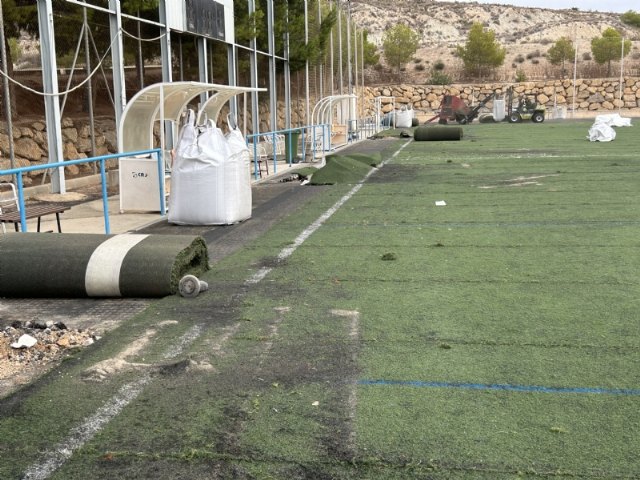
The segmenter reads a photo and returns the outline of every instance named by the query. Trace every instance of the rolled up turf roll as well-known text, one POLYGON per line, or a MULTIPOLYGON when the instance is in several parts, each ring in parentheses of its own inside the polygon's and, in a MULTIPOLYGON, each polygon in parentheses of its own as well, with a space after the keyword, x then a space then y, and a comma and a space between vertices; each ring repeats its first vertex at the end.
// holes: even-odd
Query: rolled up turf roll
POLYGON ((458 126, 422 126, 415 129, 414 134, 414 141, 438 141, 461 140, 463 136, 463 128, 458 126))
POLYGON ((127 234, 120 235, 43 233, 12 233, 0 236, 0 296, 12 297, 160 297, 177 293, 180 278, 188 273, 198 276, 208 269, 208 250, 203 237, 175 235, 149 235, 127 234))

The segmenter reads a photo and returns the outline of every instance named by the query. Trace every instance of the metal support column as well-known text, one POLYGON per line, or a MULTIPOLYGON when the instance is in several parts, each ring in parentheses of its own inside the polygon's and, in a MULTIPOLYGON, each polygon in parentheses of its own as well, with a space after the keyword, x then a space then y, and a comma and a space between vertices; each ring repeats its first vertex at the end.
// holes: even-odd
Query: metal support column
MULTIPOLYGON (((231 44, 228 44, 227 49, 227 62, 228 66, 227 70, 228 74, 228 84, 231 86, 237 86, 237 74, 236 70, 237 60, 237 47, 231 44)), ((230 112, 236 121, 238 120, 238 97, 236 94, 229 102, 230 112)))
MULTIPOLYGON (((208 56, 208 40, 204 37, 197 37, 197 50, 199 69, 199 81, 202 83, 209 83, 208 56)), ((204 105, 209 96, 207 92, 203 92, 205 93, 200 94, 200 103, 204 105)))
MULTIPOLYGON (((284 77, 285 99, 285 128, 287 129, 291 128, 291 76, 289 60, 290 54, 290 46, 289 42, 290 40, 288 28, 287 29, 284 41, 284 77)), ((288 3, 287 1, 286 12, 287 23, 288 25, 289 12, 288 3)))
MULTIPOLYGON (((45 107, 49 157, 49 163, 63 162, 61 123, 61 118, 58 91, 58 83, 53 20, 52 0, 37 0, 37 4, 41 50, 43 88, 45 95, 45 107)), ((56 167, 51 174, 51 187, 52 193, 66 193, 64 171, 63 167, 56 167)))
POLYGON ((5 44, 4 21, 1 0, 0 3, 0 60, 4 72, 3 79, 3 83, 4 101, 8 140, 9 146, 10 168, 15 169, 15 163, 14 144, 12 132, 13 128, 12 123, 11 99, 9 83, 9 72, 5 44))
POLYGON ((334 38, 335 24, 331 31, 330 42, 330 60, 329 64, 330 70, 329 74, 330 80, 330 95, 333 96, 335 92, 334 64, 334 38))
MULTIPOLYGON (((306 109, 305 113, 306 117, 305 120, 305 124, 309 125, 311 123, 310 112, 310 103, 309 80, 309 63, 308 58, 305 63, 305 99, 306 109)), ((305 36, 305 45, 308 45, 309 38, 308 19, 308 4, 307 0, 304 0, 304 14, 305 36)))
POLYGON ((116 125, 119 125, 126 103, 126 89, 124 71, 124 59, 122 35, 122 20, 119 0, 109 0, 109 8, 114 12, 109 16, 110 22, 110 28, 112 60, 115 117, 116 125))
POLYGON ((271 131, 275 131, 278 130, 277 119, 277 102, 275 57, 274 32, 274 9, 273 0, 267 0, 267 23, 268 41, 269 67, 270 113, 270 121, 271 131))
POLYGON ((164 27, 164 35, 160 42, 161 50, 162 72, 162 78, 163 82, 172 82, 172 72, 171 49, 170 29, 167 25, 167 13, 166 0, 159 0, 159 16, 160 22, 164 27))
POLYGON ((347 75, 348 85, 347 92, 350 96, 353 93, 352 88, 352 77, 351 44, 351 13, 350 0, 347 0, 347 75))
MULTIPOLYGON (((171 32, 167 20, 167 0, 159 0, 159 19, 161 24, 164 25, 164 35, 160 41, 162 70, 162 80, 166 83, 172 82, 172 65, 171 42, 171 32)), ((161 140, 163 144, 161 147, 167 149, 173 149, 175 145, 174 138, 174 133, 173 128, 176 126, 170 121, 165 121, 164 127, 161 131, 161 140)), ((164 99, 161 99, 161 105, 164 105, 164 99)), ((163 117, 163 111, 161 108, 161 116, 163 117)))
MULTIPOLYGON (((250 71, 251 81, 250 81, 252 89, 251 95, 252 127, 252 134, 259 134, 259 125, 258 94, 257 90, 258 86, 257 69, 257 59, 256 40, 254 36, 250 42, 251 53, 250 58, 250 71)), ((248 11, 249 15, 255 14, 255 0, 248 0, 248 11)))
POLYGON ((342 10, 340 0, 338 0, 338 48, 339 70, 339 94, 343 96, 343 73, 342 50, 342 10))
MULTIPOLYGON (((319 89, 318 98, 320 99, 324 97, 324 75, 323 66, 324 58, 318 62, 319 74, 319 89)), ((321 3, 322 2, 318 1, 318 30, 320 33, 321 29, 322 19, 321 3)))

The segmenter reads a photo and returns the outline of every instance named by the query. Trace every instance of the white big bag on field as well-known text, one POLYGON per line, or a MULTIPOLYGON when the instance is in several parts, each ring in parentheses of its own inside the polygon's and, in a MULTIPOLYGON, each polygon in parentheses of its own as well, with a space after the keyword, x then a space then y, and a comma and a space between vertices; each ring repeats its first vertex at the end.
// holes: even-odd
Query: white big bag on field
POLYGON ((172 172, 168 219, 170 223, 182 225, 216 225, 236 223, 251 217, 251 186, 248 150, 239 130, 233 129, 227 138, 211 119, 205 125, 197 126, 194 112, 189 109, 186 121, 178 140, 172 172))

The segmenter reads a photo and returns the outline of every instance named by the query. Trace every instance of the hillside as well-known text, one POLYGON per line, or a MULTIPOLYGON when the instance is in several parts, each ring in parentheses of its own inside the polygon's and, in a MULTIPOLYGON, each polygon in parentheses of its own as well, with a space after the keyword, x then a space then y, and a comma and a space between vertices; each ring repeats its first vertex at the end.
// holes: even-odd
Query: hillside
POLYGON ((601 75, 605 73, 593 62, 584 59, 590 54, 590 39, 600 36, 606 28, 614 27, 634 43, 632 52, 625 60, 627 73, 637 75, 640 68, 640 31, 628 27, 620 21, 619 14, 569 9, 560 10, 518 7, 495 4, 459 3, 430 0, 394 0, 360 0, 351 2, 352 18, 357 27, 368 30, 370 42, 381 45, 385 30, 399 23, 406 24, 421 35, 421 44, 414 61, 407 66, 407 72, 413 77, 412 81, 423 82, 430 77, 431 64, 441 60, 446 66, 446 73, 455 77, 460 74, 461 62, 451 54, 456 45, 463 45, 467 38, 469 27, 475 22, 480 22, 495 32, 497 40, 507 49, 505 64, 497 73, 497 81, 513 78, 516 70, 521 69, 532 79, 555 75, 558 68, 548 65, 544 55, 557 39, 563 36, 573 39, 578 51, 579 67, 583 76, 601 75))

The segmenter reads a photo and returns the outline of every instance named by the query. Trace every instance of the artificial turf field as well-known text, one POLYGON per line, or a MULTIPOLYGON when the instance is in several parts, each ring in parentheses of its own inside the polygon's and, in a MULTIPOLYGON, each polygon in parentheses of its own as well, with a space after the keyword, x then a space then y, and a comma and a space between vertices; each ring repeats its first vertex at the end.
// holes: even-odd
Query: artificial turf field
POLYGON ((640 136, 635 127, 618 129, 615 142, 594 144, 585 139, 591 122, 564 122, 468 125, 460 142, 419 142, 385 139, 371 140, 367 148, 381 151, 386 163, 358 186, 337 183, 244 250, 219 262, 205 277, 211 290, 192 301, 170 296, 67 362, 36 385, 0 404, 0 478, 37 478, 38 467, 65 450, 70 454, 47 476, 58 479, 112 478, 383 479, 640 478, 640 176, 640 136), (83 435, 79 424, 119 396, 128 399, 91 435, 83 435), (97 363, 117 356, 133 365, 96 378, 90 369, 97 363), (302 242, 299 235, 337 202, 341 202, 302 242), (125 357, 118 352, 144 334, 149 338, 125 357))

